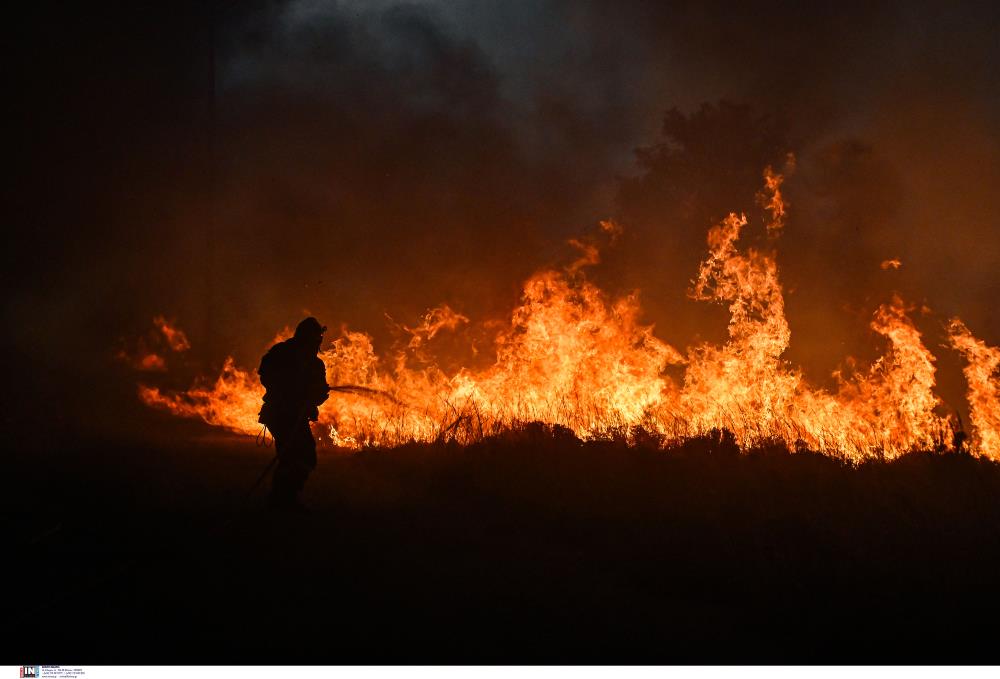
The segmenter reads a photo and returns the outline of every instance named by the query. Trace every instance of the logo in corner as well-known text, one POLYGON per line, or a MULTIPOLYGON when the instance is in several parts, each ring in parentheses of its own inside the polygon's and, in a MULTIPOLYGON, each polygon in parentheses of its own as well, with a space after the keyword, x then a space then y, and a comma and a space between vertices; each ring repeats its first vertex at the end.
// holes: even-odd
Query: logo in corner
POLYGON ((20 666, 20 675, 21 679, 30 678, 35 678, 40 676, 39 671, 39 666, 20 666))

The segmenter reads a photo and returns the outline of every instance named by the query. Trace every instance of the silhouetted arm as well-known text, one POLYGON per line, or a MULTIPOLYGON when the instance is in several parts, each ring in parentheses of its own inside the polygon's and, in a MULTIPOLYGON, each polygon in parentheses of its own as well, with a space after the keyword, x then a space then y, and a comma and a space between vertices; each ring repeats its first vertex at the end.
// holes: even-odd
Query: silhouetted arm
POLYGON ((311 404, 318 406, 327 400, 329 395, 329 387, 326 380, 326 371, 325 366, 322 360, 317 357, 310 362, 307 378, 306 389, 307 398, 311 404))

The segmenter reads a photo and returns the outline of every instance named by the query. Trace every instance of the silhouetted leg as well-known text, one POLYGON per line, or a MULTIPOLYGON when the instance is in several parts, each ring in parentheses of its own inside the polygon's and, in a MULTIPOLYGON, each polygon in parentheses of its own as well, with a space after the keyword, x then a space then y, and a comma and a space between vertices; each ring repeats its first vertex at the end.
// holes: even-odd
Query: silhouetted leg
POLYGON ((279 460, 278 465, 275 470, 272 485, 271 504, 277 508, 287 508, 296 506, 299 494, 303 488, 310 472, 316 465, 315 442, 307 422, 302 422, 281 434, 275 433, 275 442, 279 460))

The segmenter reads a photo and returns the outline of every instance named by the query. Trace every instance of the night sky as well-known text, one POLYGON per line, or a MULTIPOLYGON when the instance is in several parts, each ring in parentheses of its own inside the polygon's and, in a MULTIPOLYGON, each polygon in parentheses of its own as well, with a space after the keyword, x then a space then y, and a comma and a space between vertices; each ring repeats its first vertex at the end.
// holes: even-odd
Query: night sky
POLYGON ((7 424, 27 428, 42 420, 110 429, 135 414, 134 377, 113 359, 119 346, 148 331, 153 315, 164 314, 186 330, 194 346, 176 380, 214 371, 228 353, 252 367, 276 331, 310 311, 330 326, 366 330, 383 346, 390 340, 385 317, 411 324, 428 308, 444 302, 474 319, 503 318, 517 302, 520 283, 538 267, 563 265, 576 254, 565 242, 613 216, 626 230, 591 276, 612 295, 640 288, 643 307, 659 336, 679 347, 725 336, 726 310, 685 299, 685 290, 703 255, 706 229, 732 209, 760 215, 753 201, 764 166, 794 152, 798 167, 785 183, 792 214, 777 247, 793 335, 788 358, 821 385, 849 354, 869 361, 882 347, 867 325, 874 309, 896 292, 919 309, 913 316, 938 360, 941 395, 958 407, 964 387, 957 358, 942 346, 941 322, 956 315, 989 344, 1000 344, 1000 242, 995 204, 1000 175, 1000 11, 995 4, 927 3, 313 2, 163 3, 37 7, 5 28, 13 87, 6 92, 11 147, 4 256, 4 353, 12 386, 4 400, 7 424), (900 259, 899 270, 881 270, 880 261, 900 259))

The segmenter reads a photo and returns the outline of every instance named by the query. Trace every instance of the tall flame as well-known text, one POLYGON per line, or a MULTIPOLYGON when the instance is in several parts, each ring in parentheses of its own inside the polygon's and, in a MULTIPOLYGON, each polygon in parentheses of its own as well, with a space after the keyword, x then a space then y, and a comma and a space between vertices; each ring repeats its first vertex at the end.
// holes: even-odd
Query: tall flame
MULTIPOLYGON (((728 341, 721 345, 701 343, 682 353, 656 337, 652 326, 642 324, 637 293, 612 299, 586 278, 586 268, 600 262, 599 248, 591 241, 571 240, 581 255, 566 268, 541 270, 524 283, 521 300, 495 338, 495 361, 487 368, 446 371, 435 363, 429 346, 436 335, 469 323, 469 319, 446 306, 430 310, 416 328, 401 327, 411 338, 386 359, 378 355, 368 334, 345 330, 322 353, 330 385, 350 385, 355 389, 336 393, 321 407, 319 421, 333 444, 354 448, 447 438, 465 443, 529 420, 566 426, 583 438, 614 436, 629 439, 646 430, 670 441, 726 427, 743 447, 773 440, 857 461, 872 456, 894 457, 914 449, 940 448, 951 439, 953 422, 935 412, 941 402, 935 394, 935 360, 909 316, 910 309, 897 296, 876 310, 870 327, 889 342, 886 352, 865 371, 838 377, 835 393, 813 387, 782 357, 792 339, 774 253, 737 247, 748 218, 733 213, 708 232, 708 252, 688 293, 692 299, 729 305, 728 341), (665 373, 670 365, 684 366, 680 385, 665 373)), ((153 387, 140 386, 140 396, 146 403, 238 432, 255 433, 263 389, 255 376, 228 359, 215 383, 202 383, 183 393, 165 393, 153 387)), ((952 345, 966 356, 975 451, 1000 460, 1000 413, 996 369, 1000 362, 1000 349, 987 347, 956 320, 949 326, 952 345)), ((769 213, 767 234, 776 236, 784 226, 788 209, 780 190, 784 177, 767 167, 761 203, 769 213)), ((622 232, 620 224, 601 222, 601 233, 613 240, 622 232)))
POLYGON ((967 362, 963 370, 968 384, 968 398, 974 433, 974 445, 985 454, 995 460, 1000 460, 1000 375, 997 370, 1000 366, 1000 348, 987 346, 984 342, 975 338, 963 323, 957 318, 951 321, 948 326, 949 336, 952 346, 964 356, 967 362))

